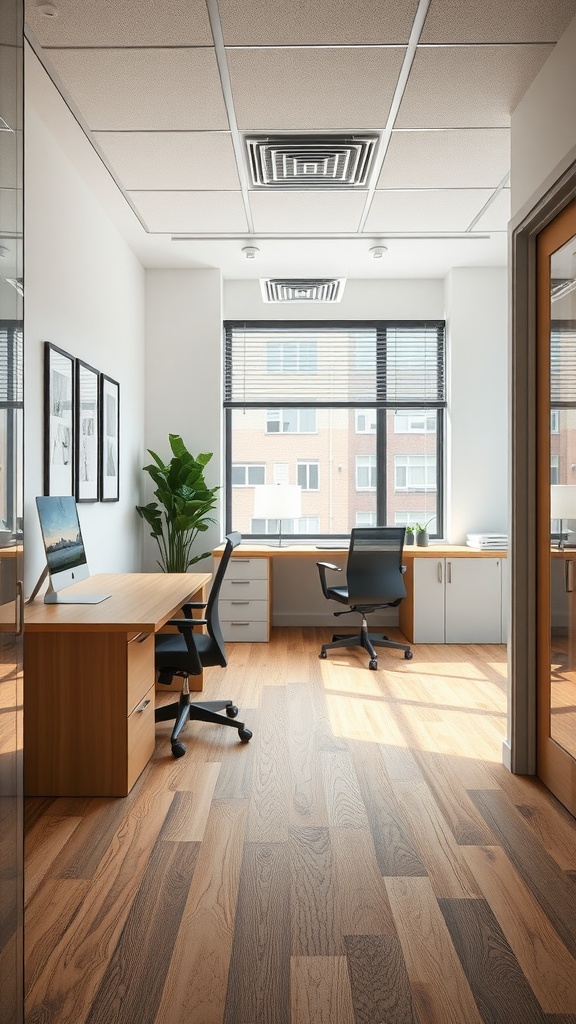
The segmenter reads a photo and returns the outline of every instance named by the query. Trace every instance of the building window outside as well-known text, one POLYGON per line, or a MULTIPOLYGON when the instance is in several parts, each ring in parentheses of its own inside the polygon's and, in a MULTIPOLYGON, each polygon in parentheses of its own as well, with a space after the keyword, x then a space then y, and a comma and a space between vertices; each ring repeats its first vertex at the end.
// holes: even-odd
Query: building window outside
POLYGON ((356 516, 355 525, 358 527, 375 527, 377 524, 377 519, 376 512, 357 511, 356 516))
POLYGON ((368 409, 357 409, 355 415, 356 433, 368 433, 372 434, 376 432, 376 423, 377 421, 376 410, 368 409))
POLYGON ((436 456, 398 455, 394 458, 395 480, 395 490, 400 491, 412 491, 416 492, 429 491, 435 491, 437 486, 436 475, 436 456))
POLYGON ((557 408, 556 410, 551 410, 551 433, 558 434, 560 430, 560 412, 557 408))
POLYGON ((394 433, 436 433, 436 411, 418 410, 412 411, 397 411, 394 416, 394 433))
MULTIPOLYGON (((319 527, 319 518, 316 516, 306 516, 296 519, 282 519, 282 534, 284 535, 292 533, 297 535, 318 533, 319 527)), ((251 518, 251 532, 254 534, 278 534, 280 525, 278 519, 263 519, 251 518)))
POLYGON ((376 455, 356 456, 356 490, 376 490, 376 455))
POLYGON ((317 372, 317 361, 316 344, 313 340, 291 341, 274 340, 269 342, 267 348, 267 369, 269 374, 312 374, 317 372))
POLYGON ((297 465, 297 482, 304 491, 317 491, 319 488, 319 463, 316 461, 305 462, 299 461, 297 465))
POLYGON ((311 408, 287 408, 285 409, 268 409, 267 414, 266 429, 268 433, 316 433, 316 410, 311 408))
POLYGON ((396 511, 394 517, 394 524, 397 525, 413 526, 427 522, 430 517, 430 513, 422 510, 411 510, 407 511, 396 511))
POLYGON ((233 464, 231 471, 231 480, 232 486, 239 487, 251 487, 265 484, 266 480, 266 469, 265 464, 233 464))

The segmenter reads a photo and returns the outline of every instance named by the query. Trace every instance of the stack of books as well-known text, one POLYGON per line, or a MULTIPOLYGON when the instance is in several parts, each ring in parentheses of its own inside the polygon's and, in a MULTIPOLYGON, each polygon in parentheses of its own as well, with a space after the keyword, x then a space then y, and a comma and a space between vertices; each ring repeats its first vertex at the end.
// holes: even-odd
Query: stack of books
POLYGON ((472 548, 483 550, 503 550, 507 548, 508 544, 508 539, 507 534, 493 533, 474 533, 467 534, 466 545, 472 548))

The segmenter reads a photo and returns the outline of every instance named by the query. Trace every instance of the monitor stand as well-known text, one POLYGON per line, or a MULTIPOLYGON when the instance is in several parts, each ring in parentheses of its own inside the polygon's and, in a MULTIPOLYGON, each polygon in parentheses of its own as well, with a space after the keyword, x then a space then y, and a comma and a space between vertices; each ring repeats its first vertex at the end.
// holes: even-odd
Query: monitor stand
MULTIPOLYGON (((78 593, 74 595, 54 591, 51 580, 44 597, 44 603, 51 604, 97 604, 109 598, 111 594, 87 594, 78 593)), ((31 603, 39 592, 40 588, 48 575, 48 568, 46 565, 26 603, 31 603)))

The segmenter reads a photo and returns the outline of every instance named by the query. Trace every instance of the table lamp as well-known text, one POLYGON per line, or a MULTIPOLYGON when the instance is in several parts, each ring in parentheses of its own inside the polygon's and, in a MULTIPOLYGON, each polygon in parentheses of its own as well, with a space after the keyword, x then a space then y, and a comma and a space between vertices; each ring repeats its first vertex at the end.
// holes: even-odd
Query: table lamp
POLYGON ((564 547, 563 530, 563 520, 576 519, 576 485, 551 485, 550 510, 551 519, 558 519, 560 522, 558 549, 562 550, 564 547))
POLYGON ((278 519, 278 546, 281 546, 281 540, 282 520, 295 519, 300 518, 302 514, 301 501, 301 489, 300 485, 280 484, 258 485, 254 487, 254 518, 271 519, 278 519))

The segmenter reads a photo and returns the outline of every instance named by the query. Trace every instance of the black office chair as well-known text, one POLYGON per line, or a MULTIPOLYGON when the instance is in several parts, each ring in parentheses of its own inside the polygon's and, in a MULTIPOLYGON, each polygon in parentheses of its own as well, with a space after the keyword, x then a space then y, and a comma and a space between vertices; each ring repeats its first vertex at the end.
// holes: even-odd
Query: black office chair
POLYGON ((218 613, 218 600, 221 584, 233 551, 241 539, 240 533, 235 532, 226 536, 226 545, 213 581, 208 602, 188 602, 183 607, 185 619, 171 619, 168 624, 178 626, 178 633, 158 633, 155 639, 155 660, 159 683, 169 685, 175 676, 182 676, 184 681, 179 701, 156 708, 155 722, 176 720, 170 739, 173 757, 181 757, 187 749, 178 737, 189 720, 216 723, 236 728, 241 741, 246 743, 252 738, 252 733, 243 722, 236 720, 238 709, 230 699, 196 703, 190 701, 189 676, 201 674, 203 668, 217 665, 223 667, 227 665, 224 641, 222 636, 218 613), (206 618, 192 619, 193 610, 206 608, 206 618), (194 627, 206 625, 208 633, 193 633, 194 627), (225 715, 217 714, 224 709, 225 715))
POLYGON ((328 587, 326 579, 327 569, 341 571, 341 567, 325 562, 317 562, 324 597, 350 606, 347 612, 334 612, 335 617, 354 611, 363 616, 359 633, 346 635, 338 634, 333 636, 331 643, 323 644, 319 657, 326 658, 328 649, 363 647, 370 655, 369 668, 375 670, 379 667, 375 648, 384 647, 404 650, 404 659, 411 659, 413 655, 409 645, 394 641, 382 634, 368 633, 366 615, 380 609, 398 606, 407 593, 402 575, 406 569, 401 565, 405 531, 405 527, 352 528, 346 570, 347 582, 345 586, 328 587))

